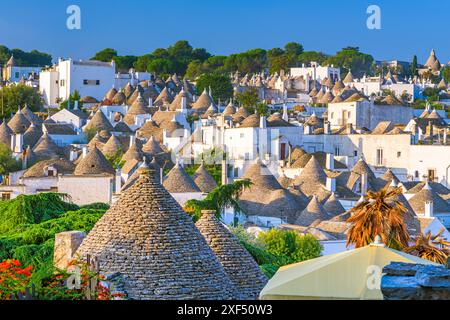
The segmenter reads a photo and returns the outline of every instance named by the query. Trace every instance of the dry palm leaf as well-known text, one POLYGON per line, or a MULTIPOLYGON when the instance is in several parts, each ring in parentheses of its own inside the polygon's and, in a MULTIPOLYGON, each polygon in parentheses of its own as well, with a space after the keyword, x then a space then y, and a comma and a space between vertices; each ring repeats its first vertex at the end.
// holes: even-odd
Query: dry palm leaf
POLYGON ((378 192, 369 191, 365 199, 350 210, 351 217, 346 221, 352 224, 348 232, 347 239, 347 245, 354 244, 356 248, 368 245, 373 242, 376 236, 380 235, 382 242, 391 247, 400 249, 408 245, 409 235, 405 221, 405 217, 407 210, 402 203, 398 201, 398 195, 402 192, 401 188, 397 188, 390 190, 386 187, 378 192))
POLYGON ((444 230, 443 227, 436 235, 432 236, 430 231, 417 237, 415 245, 409 247, 404 250, 405 252, 419 257, 425 259, 441 264, 445 264, 450 254, 450 242, 446 241, 440 236, 444 230))

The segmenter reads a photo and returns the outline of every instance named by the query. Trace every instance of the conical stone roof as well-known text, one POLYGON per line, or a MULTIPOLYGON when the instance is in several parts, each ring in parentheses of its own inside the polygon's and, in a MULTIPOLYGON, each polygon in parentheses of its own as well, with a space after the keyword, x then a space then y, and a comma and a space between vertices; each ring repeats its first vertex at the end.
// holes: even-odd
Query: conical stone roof
POLYGON ((164 152, 159 143, 154 137, 155 136, 150 136, 150 137, 147 142, 143 145, 142 150, 147 156, 153 156, 160 153, 164 152))
POLYGON ((239 299, 250 300, 256 299, 268 280, 261 271, 257 263, 245 248, 240 244, 238 240, 215 216, 215 211, 202 211, 202 217, 197 221, 196 226, 222 265, 225 271, 235 287, 239 299))
POLYGON ((197 100, 193 104, 192 109, 197 110, 195 111, 205 112, 213 102, 213 101, 211 97, 208 93, 206 89, 206 87, 203 92, 197 100))
POLYGON ((142 152, 140 148, 137 143, 136 141, 135 144, 134 142, 130 148, 129 146, 129 148, 124 155, 123 154, 122 160, 127 161, 133 159, 140 161, 142 160, 143 156, 142 152))
POLYGON ((173 98, 171 94, 169 92, 166 87, 160 92, 160 93, 156 100, 154 101, 154 105, 160 107, 168 105, 170 105, 173 100, 173 98))
POLYGON ((13 134, 13 132, 11 128, 7 125, 6 121, 3 121, 0 125, 0 143, 2 143, 6 145, 9 149, 11 146, 11 137, 13 134))
POLYGON ((37 126, 33 123, 31 125, 24 134, 23 138, 23 142, 25 146, 30 146, 32 149, 39 140, 43 134, 42 130, 37 126))
POLYGON ((25 105, 22 109, 21 111, 30 122, 36 125, 41 125, 43 122, 43 120, 39 118, 36 114, 31 111, 27 105, 25 105))
POLYGON ((349 70, 348 74, 346 76, 343 81, 345 83, 350 83, 354 82, 354 79, 352 74, 350 70, 349 70))
POLYGON ((327 200, 323 206, 327 213, 331 214, 332 216, 336 216, 345 212, 347 212, 346 211, 340 202, 337 198, 334 192, 333 192, 329 198, 327 200))
POLYGON ((332 218, 326 211, 322 205, 321 205, 316 196, 313 196, 310 202, 306 208, 302 211, 295 224, 307 227, 311 226, 312 227, 316 225, 322 221, 328 220, 332 218))
POLYGON ((171 170, 165 178, 164 177, 163 186, 171 193, 197 193, 201 192, 201 191, 190 176, 186 172, 182 166, 178 162, 171 170))
POLYGON ((213 189, 217 187, 217 183, 207 170, 203 164, 202 163, 193 175, 192 178, 200 190, 204 193, 208 193, 212 191, 213 189))
POLYGON ((312 156, 306 165, 303 169, 300 174, 295 180, 295 184, 300 184, 301 182, 314 183, 318 183, 325 184, 326 180, 326 174, 314 155, 312 155, 312 156))
POLYGON ((103 130, 112 131, 113 127, 102 111, 99 109, 92 118, 86 126, 87 131, 88 130, 92 128, 95 128, 97 132, 103 130))
POLYGON ((107 99, 112 102, 115 96, 118 92, 114 87, 110 89, 105 96, 105 99, 107 99))
POLYGON ((8 125, 15 134, 24 133, 28 128, 31 124, 31 123, 21 111, 20 108, 19 109, 14 115, 8 123, 8 125))
POLYGON ((135 123, 135 116, 143 114, 149 114, 149 111, 143 98, 141 94, 140 93, 138 97, 136 100, 132 105, 126 114, 124 118, 124 122, 129 125, 134 125, 135 123))
POLYGON ((33 151, 36 157, 40 159, 59 159, 62 154, 63 154, 62 149, 58 146, 56 144, 50 137, 47 133, 44 133, 43 135, 36 145, 34 146, 33 151))
POLYGON ((427 182, 422 189, 412 197, 408 201, 416 214, 425 214, 425 202, 433 201, 433 209, 434 213, 443 213, 450 212, 450 204, 443 199, 432 189, 427 182))
POLYGON ((115 175, 115 170, 98 148, 94 147, 77 165, 74 172, 75 175, 89 175, 106 174, 110 174, 115 175))
POLYGON ((103 146, 102 151, 104 155, 108 157, 112 157, 120 153, 121 152, 123 152, 123 147, 119 140, 116 136, 112 135, 111 136, 105 145, 103 146))
POLYGON ((222 266, 192 221, 191 217, 186 214, 175 200, 154 177, 155 171, 150 169, 141 175, 136 183, 122 194, 117 202, 99 220, 78 249, 77 254, 83 257, 89 254, 99 259, 101 271, 109 274, 120 273, 124 282, 124 288, 130 299, 164 300, 225 299, 236 298, 234 287, 222 266))

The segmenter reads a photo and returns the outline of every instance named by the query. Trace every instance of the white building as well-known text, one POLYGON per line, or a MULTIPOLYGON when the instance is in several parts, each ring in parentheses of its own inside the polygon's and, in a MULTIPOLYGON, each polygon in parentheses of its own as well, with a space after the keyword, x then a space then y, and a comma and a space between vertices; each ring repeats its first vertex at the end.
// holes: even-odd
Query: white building
POLYGON ((340 68, 337 68, 332 65, 330 66, 321 66, 315 62, 311 62, 311 66, 307 67, 304 65, 301 67, 290 68, 290 75, 294 77, 298 77, 303 76, 305 79, 307 76, 313 80, 320 82, 326 78, 334 80, 333 82, 340 80, 340 68))
POLYGON ((108 90, 112 88, 115 84, 115 65, 114 61, 110 62, 90 61, 76 61, 71 59, 65 60, 60 58, 58 64, 40 73, 40 92, 43 96, 46 105, 51 106, 57 106, 59 102, 67 100, 72 93, 78 91, 81 97, 92 97, 100 101, 108 90))
POLYGON ((2 70, 2 80, 8 82, 12 83, 21 81, 23 78, 28 79, 30 75, 39 74, 42 68, 41 67, 21 66, 17 66, 12 55, 2 70))
POLYGON ((359 101, 336 103, 330 103, 328 106, 328 119, 332 128, 338 128, 350 124, 355 128, 365 128, 372 130, 382 121, 390 121, 396 124, 407 124, 413 117, 413 109, 409 107, 398 104, 376 104, 373 100, 369 101, 362 99, 359 101))

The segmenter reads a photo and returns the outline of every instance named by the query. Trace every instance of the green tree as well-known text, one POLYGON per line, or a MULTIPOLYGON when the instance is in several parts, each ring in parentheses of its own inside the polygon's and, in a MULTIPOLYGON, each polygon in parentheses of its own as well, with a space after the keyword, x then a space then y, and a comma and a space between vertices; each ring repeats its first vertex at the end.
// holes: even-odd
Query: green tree
POLYGON ((259 100, 258 91, 254 88, 250 88, 241 93, 236 94, 236 99, 240 105, 248 109, 249 108, 255 107, 259 100))
POLYGON ((363 76, 363 74, 370 74, 372 64, 374 60, 372 56, 361 52, 358 47, 346 47, 338 52, 333 56, 328 58, 325 62, 329 65, 333 64, 335 66, 341 68, 341 75, 344 76, 351 70, 354 76, 359 77, 363 76))
POLYGON ((298 55, 302 54, 304 50, 302 45, 299 43, 294 42, 290 42, 285 45, 285 51, 288 55, 297 57, 298 55))
POLYGON ((287 257, 289 263, 295 263, 319 257, 323 248, 317 239, 313 236, 309 234, 301 235, 297 232, 292 230, 287 231, 274 228, 259 234, 258 238, 262 243, 265 249, 270 253, 275 255, 287 257))
POLYGON ((191 53, 191 57, 189 58, 193 59, 203 61, 201 62, 205 61, 211 57, 211 54, 206 51, 206 49, 202 48, 195 48, 197 49, 193 49, 191 53))
POLYGON ((154 72, 158 74, 166 75, 172 73, 172 64, 170 60, 162 58, 158 58, 153 60, 148 64, 147 69, 150 72, 154 72))
POLYGON ((199 60, 196 60, 192 61, 188 64, 185 76, 189 79, 192 80, 194 80, 201 75, 204 71, 203 67, 203 63, 199 60))
POLYGON ((442 78, 447 82, 445 83, 449 83, 450 81, 450 67, 448 66, 447 66, 443 68, 442 73, 442 78))
POLYGON ((155 57, 151 54, 145 54, 145 55, 138 57, 136 61, 134 63, 134 67, 137 71, 141 72, 145 72, 148 71, 147 68, 149 64, 154 58, 155 57))
POLYGON ((412 76, 416 76, 418 74, 417 67, 418 66, 417 61, 417 56, 415 55, 414 54, 411 66, 411 74, 412 76))
POLYGON ((112 61, 114 57, 116 57, 118 54, 116 50, 111 48, 106 48, 96 53, 91 59, 91 60, 95 60, 99 61, 108 62, 112 61))
POLYGON ((4 175, 9 173, 12 172, 20 170, 21 167, 20 162, 15 159, 12 155, 12 153, 8 146, 2 143, 0 143, 0 175, 4 175))
POLYGON ((70 93, 69 99, 66 100, 60 103, 60 109, 67 109, 68 105, 70 105, 70 109, 73 109, 75 106, 75 101, 78 101, 78 108, 81 109, 83 108, 83 103, 80 101, 81 97, 78 91, 76 89, 71 95, 70 93))
POLYGON ((306 64, 311 62, 312 61, 319 62, 317 63, 321 64, 328 59, 328 56, 321 52, 311 51, 307 51, 300 54, 297 59, 299 63, 300 64, 304 63, 306 64))
POLYGON ((251 186, 252 182, 249 180, 246 179, 242 180, 236 181, 231 184, 222 185, 217 187, 208 194, 205 199, 201 200, 192 199, 186 202, 184 210, 192 216, 194 221, 197 221, 201 216, 201 210, 215 210, 218 218, 220 219, 223 212, 227 207, 233 208, 235 212, 241 212, 242 210, 239 204, 239 199, 243 191, 251 186))
POLYGON ((270 58, 268 58, 269 68, 269 72, 272 74, 276 72, 280 72, 282 70, 287 71, 288 69, 292 64, 292 58, 288 56, 290 55, 284 54, 270 58))
POLYGON ((217 103, 219 99, 223 101, 230 99, 233 95, 233 88, 230 77, 226 74, 212 73, 208 73, 200 75, 197 80, 196 84, 197 90, 197 94, 201 94, 205 88, 211 88, 214 101, 217 103))
POLYGON ((3 118, 9 117, 10 114, 17 112, 18 108, 26 105, 33 111, 38 111, 42 108, 43 104, 42 100, 40 96, 36 90, 32 88, 25 85, 19 84, 14 85, 6 86, 0 89, 0 117, 3 118))
POLYGON ((128 55, 126 56, 117 56, 113 57, 114 62, 115 60, 116 65, 116 69, 119 71, 126 72, 130 69, 133 68, 138 58, 139 57, 128 55))
POLYGON ((258 114, 258 115, 262 116, 266 116, 266 117, 270 116, 270 113, 268 105, 264 103, 257 103, 255 109, 258 114))

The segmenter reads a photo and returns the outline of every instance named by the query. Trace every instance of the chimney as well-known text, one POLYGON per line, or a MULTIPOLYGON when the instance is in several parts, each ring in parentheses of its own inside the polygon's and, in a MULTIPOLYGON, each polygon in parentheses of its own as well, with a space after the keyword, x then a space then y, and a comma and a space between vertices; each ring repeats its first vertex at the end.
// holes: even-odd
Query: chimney
POLYGON ((433 201, 431 200, 425 202, 425 209, 424 216, 427 218, 432 218, 433 216, 433 212, 434 208, 433 201))
POLYGON ((261 116, 260 119, 260 129, 266 129, 267 127, 266 117, 265 116, 261 116))
POLYGON ((84 146, 82 149, 82 155, 83 159, 87 156, 88 152, 88 150, 87 146, 84 146))
POLYGON ((13 149, 16 153, 20 153, 23 152, 23 134, 21 133, 15 135, 15 149, 13 149))
POLYGON ((136 137, 134 136, 136 135, 130 135, 130 139, 129 148, 130 148, 134 145, 136 137))
POLYGON ((116 171, 115 182, 115 192, 116 194, 120 194, 122 185, 121 184, 121 170, 119 167, 116 171))
POLYGON ((27 168, 28 162, 29 152, 31 152, 31 149, 29 145, 24 153, 22 153, 22 170, 28 169, 27 168))
POLYGON ((288 122, 289 120, 289 118, 286 104, 283 104, 283 112, 282 119, 288 122))
POLYGON ((333 171, 334 169, 334 154, 332 153, 327 153, 326 156, 326 169, 333 171))
POLYGON ((331 134, 331 125, 329 121, 327 121, 326 123, 325 121, 324 128, 324 133, 328 135, 331 134))
POLYGON ((326 183, 326 189, 331 192, 335 192, 336 190, 336 179, 335 177, 331 177, 327 176, 326 183))
POLYGON ((73 259, 76 251, 86 236, 85 232, 77 231, 70 231, 66 232, 59 233, 55 235, 54 256, 53 260, 55 267, 61 270, 66 270, 69 266, 73 259))
POLYGON ((222 161, 222 175, 221 177, 222 185, 224 185, 228 184, 228 166, 226 158, 226 157, 224 154, 222 161))
POLYGON ((73 162, 77 159, 77 152, 73 150, 70 150, 69 159, 72 163, 73 162))
POLYGON ((312 131, 312 126, 306 124, 304 127, 304 134, 307 135, 308 135, 312 134, 313 130, 312 131))
POLYGON ((288 144, 289 148, 288 149, 288 167, 290 167, 292 160, 292 146, 289 142, 288 144))
POLYGON ((15 135, 11 135, 11 144, 10 149, 13 151, 15 151, 15 143, 16 137, 15 135))
POLYGON ((149 105, 149 107, 153 107, 153 100, 150 96, 148 103, 149 105))
POLYGON ((354 134, 354 132, 353 125, 351 123, 347 123, 346 128, 346 134, 354 134))
POLYGON ((429 138, 430 136, 431 143, 432 145, 433 139, 433 126, 432 121, 429 121, 429 126, 428 124, 429 130, 429 138))
POLYGON ((367 174, 363 173, 361 176, 361 195, 365 195, 367 193, 368 187, 368 178, 367 174))
POLYGON ((185 112, 187 109, 187 100, 185 96, 184 91, 181 98, 181 112, 185 112))

